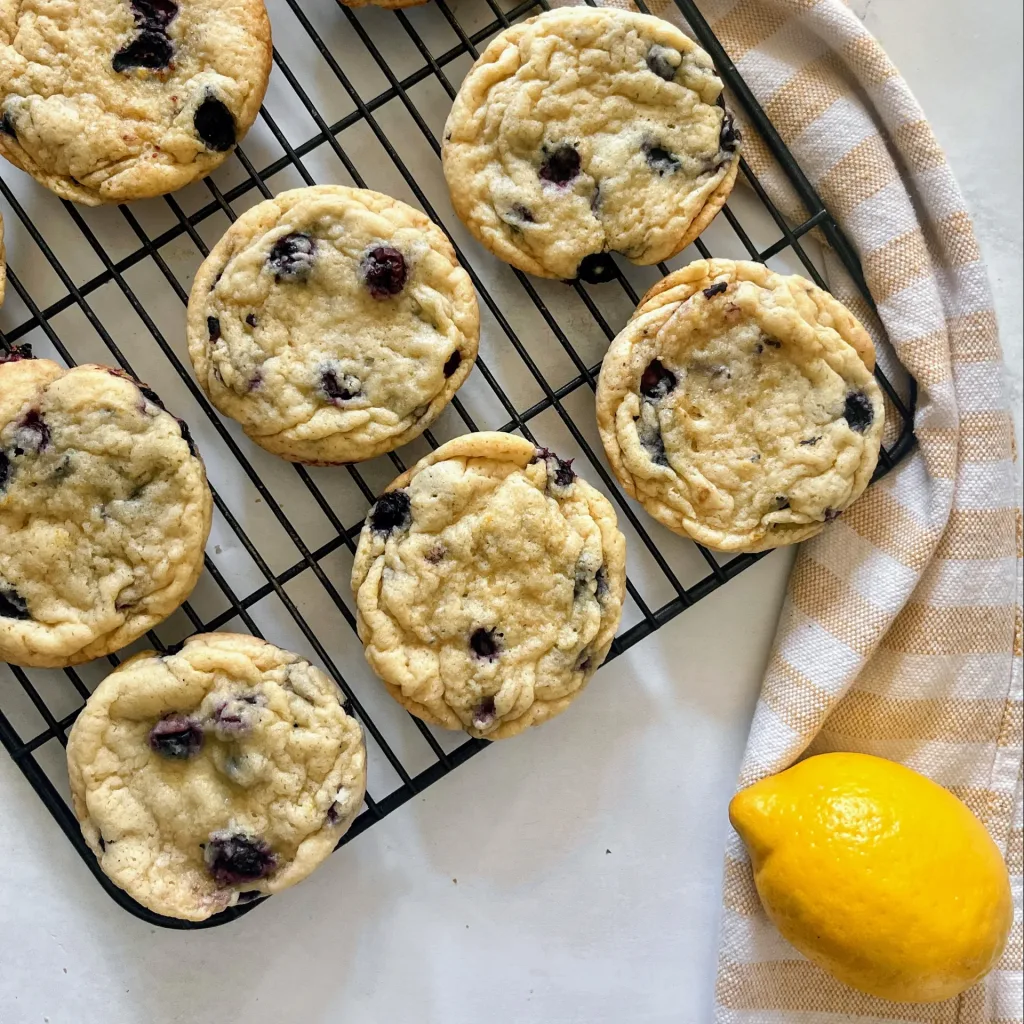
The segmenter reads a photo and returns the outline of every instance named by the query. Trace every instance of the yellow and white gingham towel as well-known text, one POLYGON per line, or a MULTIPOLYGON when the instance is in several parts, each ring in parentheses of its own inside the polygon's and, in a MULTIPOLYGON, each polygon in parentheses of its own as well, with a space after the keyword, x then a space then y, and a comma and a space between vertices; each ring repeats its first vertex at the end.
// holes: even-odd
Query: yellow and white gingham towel
MULTIPOLYGON (((698 6, 804 170, 859 252, 882 325, 876 321, 827 252, 830 286, 877 332, 884 329, 898 357, 919 382, 918 451, 799 553, 745 754, 740 787, 789 766, 804 751, 855 750, 897 759, 949 787, 982 819, 1006 855, 1014 885, 1015 917, 1008 948, 990 979, 956 1000, 932 1005, 895 1004, 851 991, 802 957, 779 936, 762 912, 741 842, 732 834, 726 857, 716 1019, 719 1024, 835 1024, 842 1022, 1009 1022, 1022 1020, 1022 825, 1021 526, 1011 413, 1002 383, 1002 360, 988 281, 963 198, 922 111, 894 65, 842 0, 699 0, 698 6)), ((780 208, 798 212, 791 191, 758 139, 746 132, 745 155, 780 208)), ((647 0, 651 11, 682 24, 673 0, 647 0)))

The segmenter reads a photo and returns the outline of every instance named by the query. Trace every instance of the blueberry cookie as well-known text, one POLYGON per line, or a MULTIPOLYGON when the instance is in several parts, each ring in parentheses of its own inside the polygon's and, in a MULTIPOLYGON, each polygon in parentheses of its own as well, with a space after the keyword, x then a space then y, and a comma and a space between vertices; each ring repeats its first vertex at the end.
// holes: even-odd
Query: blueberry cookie
POLYGON ((618 252, 642 266, 668 259, 693 241, 721 208, 736 180, 739 133, 722 102, 722 86, 709 56, 673 25, 658 18, 613 8, 572 7, 552 11, 512 26, 492 41, 464 80, 446 125, 442 162, 456 211, 486 248, 517 268, 540 276, 600 282, 615 273, 608 252, 618 252))
POLYGON ((305 878, 328 856, 360 810, 365 790, 365 752, 360 725, 345 712, 337 685, 305 659, 249 636, 218 633, 191 637, 179 652, 162 656, 150 651, 127 661, 100 684, 75 722, 67 747, 73 806, 85 838, 107 876, 145 907, 165 915, 197 922, 257 895, 278 892, 305 878))
POLYGON ((97 658, 123 648, 170 615, 188 596, 200 576, 213 502, 203 466, 184 424, 165 411, 156 393, 119 371, 91 364, 67 370, 51 361, 31 359, 25 347, 0 358, 0 660, 35 667, 64 667, 97 658))
POLYGON ((802 277, 777 275, 762 264, 702 259, 668 276, 644 297, 631 321, 613 342, 602 365, 597 394, 598 424, 608 459, 627 492, 668 528, 721 551, 758 551, 807 539, 851 504, 869 484, 878 459, 884 417, 882 396, 873 376, 874 354, 870 337, 846 307, 802 277))
POLYGON ((266 88, 271 65, 271 30, 262 0, 0 0, 0 153, 63 198, 90 205, 152 197, 176 190, 206 175, 220 165, 256 119, 266 88))
POLYGON ((490 739, 510 737, 563 711, 580 693, 607 654, 619 622, 625 591, 625 543, 609 501, 574 473, 571 464, 521 438, 503 433, 476 433, 447 442, 396 480, 370 511, 359 540, 352 574, 360 634, 368 661, 397 702, 425 721, 490 739))
POLYGON ((472 370, 478 348, 479 316, 474 288, 444 233, 422 214, 403 203, 375 192, 341 186, 318 186, 288 191, 249 210, 232 226, 202 266, 193 284, 188 315, 189 350, 198 380, 217 408, 238 421, 253 440, 269 451, 294 461, 324 464, 356 462, 385 453, 419 436, 438 416, 472 370))

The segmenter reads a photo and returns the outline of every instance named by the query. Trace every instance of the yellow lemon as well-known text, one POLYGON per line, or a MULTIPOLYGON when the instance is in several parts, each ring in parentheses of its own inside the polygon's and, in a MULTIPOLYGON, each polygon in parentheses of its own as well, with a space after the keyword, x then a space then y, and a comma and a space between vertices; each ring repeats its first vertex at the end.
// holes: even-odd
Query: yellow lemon
POLYGON ((916 772, 880 757, 838 752, 810 758, 737 794, 730 806, 730 819, 750 852, 758 892, 767 913, 784 937, 806 956, 852 988, 893 1001, 932 1002, 951 998, 977 982, 994 966, 1004 948, 1013 917, 1008 873, 999 851, 981 822, 950 792, 916 772))

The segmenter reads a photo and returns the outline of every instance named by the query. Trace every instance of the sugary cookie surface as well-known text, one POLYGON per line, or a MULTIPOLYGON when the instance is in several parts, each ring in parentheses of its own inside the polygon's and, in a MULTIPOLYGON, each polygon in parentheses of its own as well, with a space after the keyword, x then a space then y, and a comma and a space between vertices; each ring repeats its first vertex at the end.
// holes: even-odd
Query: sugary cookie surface
POLYGON ((360 726, 344 709, 340 690, 325 674, 300 657, 248 636, 210 633, 191 638, 180 652, 162 657, 151 653, 132 658, 101 683, 74 725, 67 749, 75 812, 104 872, 139 902, 160 914, 200 921, 255 894, 275 893, 303 879, 330 853, 360 809, 365 789, 365 754, 360 726))
POLYGON ((651 264, 670 257, 690 242, 722 205, 735 177, 739 136, 731 116, 719 104, 723 87, 708 56, 676 27, 661 19, 610 8, 580 7, 549 12, 505 30, 487 48, 464 81, 447 122, 443 152, 444 169, 457 213, 492 252, 523 270, 543 276, 600 281, 609 271, 608 251, 619 252, 636 263, 651 264))
POLYGON ((761 264, 701 260, 669 276, 644 298, 630 323, 612 344, 602 368, 597 397, 598 424, 610 462, 629 493, 663 524, 708 546, 725 551, 755 551, 806 539, 850 505, 865 489, 876 466, 884 421, 883 398, 872 374, 874 356, 870 338, 851 313, 836 300, 800 277, 774 274, 761 264))
POLYGON ((90 205, 156 196, 179 188, 215 169, 254 122, 265 91, 271 62, 270 27, 262 0, 0 0, 0 153, 62 197, 90 205))
POLYGON ((471 434, 444 445, 395 482, 372 509, 360 537, 353 573, 360 632, 369 662, 400 704, 427 721, 491 739, 509 737, 562 711, 578 695, 607 654, 619 622, 625 590, 625 546, 610 502, 575 474, 570 464, 520 438, 498 433, 471 434))
POLYGON ((185 425, 164 409, 156 393, 118 371, 90 364, 67 370, 48 360, 16 357, 0 361, 0 659, 28 666, 59 667, 90 660, 126 646, 172 613, 191 592, 203 567, 203 553, 211 522, 212 500, 205 473, 185 425))
POLYGON ((375 192, 339 186, 319 186, 289 191, 250 210, 234 224, 203 265, 193 285, 188 324, 190 353, 199 381, 221 411, 239 421, 255 441, 272 452, 297 461, 331 463, 359 461, 389 451, 419 435, 436 418, 471 371, 478 350, 479 316, 474 289, 445 235, 430 220, 407 205, 375 192))

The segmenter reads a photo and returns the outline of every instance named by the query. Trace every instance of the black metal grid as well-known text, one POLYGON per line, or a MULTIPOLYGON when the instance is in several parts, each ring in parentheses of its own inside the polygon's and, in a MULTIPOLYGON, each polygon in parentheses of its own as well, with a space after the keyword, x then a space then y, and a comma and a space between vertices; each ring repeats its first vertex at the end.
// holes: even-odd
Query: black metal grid
MULTIPOLYGON (((81 349, 89 360, 114 362, 165 392, 172 385, 198 418, 192 425, 210 465, 217 520, 206 559, 208 575, 181 611, 147 637, 158 651, 192 632, 236 627, 262 637, 269 617, 274 626, 270 640, 307 652, 339 682, 367 734, 371 772, 365 809, 341 843, 345 843, 488 745, 435 730, 380 704, 378 686, 338 650, 362 650, 350 635, 341 648, 318 610, 325 606, 354 629, 343 556, 352 556, 365 509, 391 477, 426 450, 422 441, 372 463, 325 471, 284 464, 260 452, 214 410, 192 378, 177 332, 160 325, 168 318, 160 287, 178 301, 173 317, 182 324, 189 291, 174 268, 174 253, 189 249, 192 272, 236 212, 280 189, 332 178, 309 168, 319 153, 334 156, 339 178, 388 191, 351 153, 370 142, 408 198, 451 233, 461 262, 474 281, 493 343, 477 362, 475 403, 469 402, 470 382, 424 439, 433 448, 450 436, 478 429, 507 429, 578 455, 585 475, 614 499, 631 543, 627 614, 610 656, 615 657, 764 556, 744 555, 724 560, 663 530, 624 496, 596 452, 586 413, 573 408, 594 391, 602 344, 614 337, 653 278, 622 262, 615 282, 594 287, 544 283, 496 263, 469 240, 436 187, 424 188, 425 166, 398 143, 396 111, 425 155, 439 158, 441 127, 461 76, 489 38, 511 23, 548 7, 548 0, 447 0, 405 12, 353 11, 330 0, 268 0, 273 20, 293 18, 297 36, 348 110, 336 118, 311 96, 307 78, 274 49, 275 74, 290 91, 291 109, 316 127, 295 143, 266 103, 258 125, 282 152, 257 167, 252 133, 225 168, 201 184, 176 197, 96 212, 51 199, 41 214, 27 208, 7 180, 0 180, 9 220, 29 249, 29 284, 18 278, 19 250, 11 247, 5 323, 16 320, 0 338, 2 348, 32 340, 40 351, 73 365, 81 349), (97 270, 79 282, 80 269, 45 236, 69 229, 68 217, 83 260, 97 270), (345 70, 335 52, 340 38, 358 48, 371 89, 345 70), (392 68, 395 48, 419 65, 401 79, 392 68), (166 206, 153 228, 143 212, 162 202, 166 206), (525 342, 529 329, 539 330, 546 349, 525 342), (301 523, 288 511, 301 496, 301 523), (234 548, 223 558, 218 535, 234 548), (516 313, 530 310, 527 331, 516 313), (279 548, 296 554, 282 565, 279 548), (391 779, 385 796, 375 787, 391 779), (272 538, 257 543, 254 530, 272 538)), ((48 674, 8 667, 19 687, 6 686, 0 670, 0 739, 101 884, 121 906, 148 922, 176 928, 204 927, 232 920, 256 904, 241 905, 199 925, 161 917, 141 907, 101 874, 67 802, 62 752, 72 722, 108 665, 103 662, 48 674)), ((870 302, 857 257, 691 0, 675 0, 698 40, 713 57, 733 98, 760 133, 808 213, 802 224, 790 225, 744 161, 740 171, 774 226, 775 238, 762 246, 735 211, 738 192, 717 220, 723 254, 767 261, 788 253, 818 285, 826 285, 801 239, 818 230, 870 302)), ((913 381, 900 392, 878 371, 896 425, 880 457, 880 476, 912 448, 913 381)), ((703 257, 712 254, 703 239, 693 245, 703 257)))

